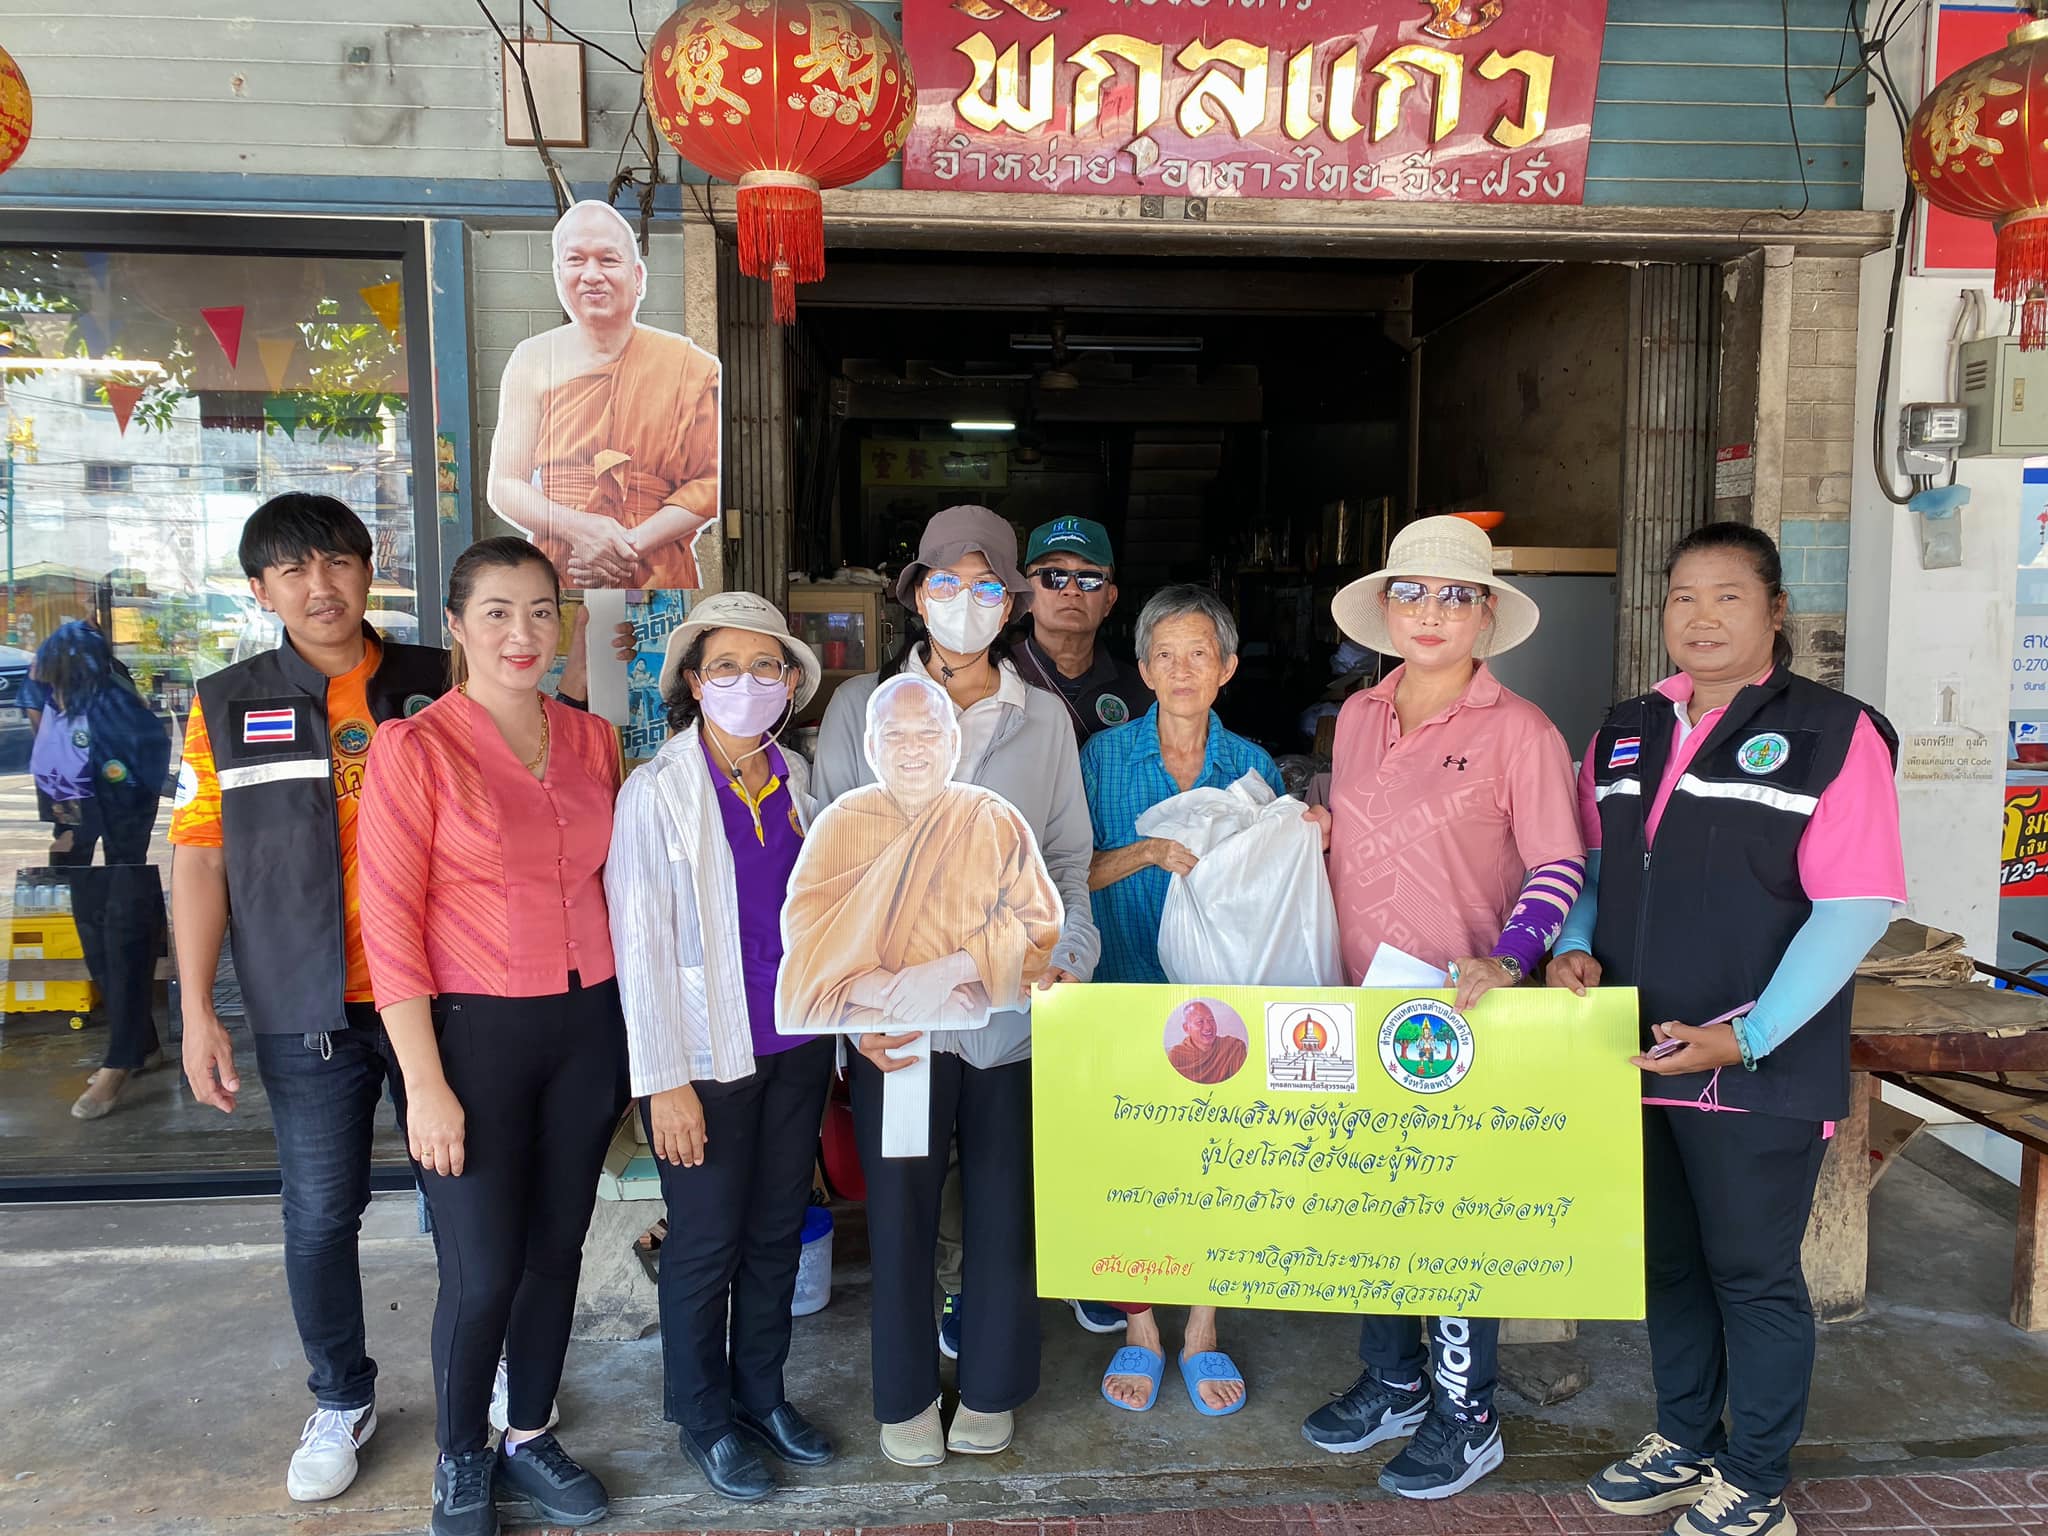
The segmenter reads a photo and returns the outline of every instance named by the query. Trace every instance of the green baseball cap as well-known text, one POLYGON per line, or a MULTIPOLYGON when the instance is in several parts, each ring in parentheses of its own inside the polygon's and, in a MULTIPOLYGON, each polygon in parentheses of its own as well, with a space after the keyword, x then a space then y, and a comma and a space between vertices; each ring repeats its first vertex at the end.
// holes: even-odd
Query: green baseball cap
POLYGON ((1063 517, 1038 526, 1029 536, 1025 558, 1026 567, 1049 555, 1070 554, 1110 567, 1115 564, 1108 532, 1101 523, 1079 517, 1063 517))

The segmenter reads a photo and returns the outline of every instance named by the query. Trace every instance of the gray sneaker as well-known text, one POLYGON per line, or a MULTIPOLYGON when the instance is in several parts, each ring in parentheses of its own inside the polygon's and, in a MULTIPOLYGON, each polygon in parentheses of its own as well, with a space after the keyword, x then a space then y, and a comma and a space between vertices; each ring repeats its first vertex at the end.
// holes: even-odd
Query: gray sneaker
POLYGON ((507 1498, 523 1499, 543 1520, 571 1527, 588 1525, 606 1517, 609 1512, 607 1491, 597 1477, 574 1460, 563 1448, 552 1433, 544 1433, 498 1455, 496 1470, 497 1491, 507 1498))
POLYGON ((1653 1432, 1627 1457, 1608 1466, 1587 1484, 1588 1497, 1602 1510, 1621 1516, 1647 1516, 1694 1504, 1704 1496, 1715 1471, 1713 1457, 1680 1446, 1653 1432))

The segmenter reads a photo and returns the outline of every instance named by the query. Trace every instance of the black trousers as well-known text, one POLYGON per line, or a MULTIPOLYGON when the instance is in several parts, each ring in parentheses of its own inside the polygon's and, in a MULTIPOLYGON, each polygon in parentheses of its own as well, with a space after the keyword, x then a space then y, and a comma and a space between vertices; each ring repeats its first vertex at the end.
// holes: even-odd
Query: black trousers
POLYGON ((515 1429, 543 1427, 559 1384, 573 1316, 583 1245, 609 1140, 629 1097, 624 1026, 616 982, 577 988, 555 997, 513 999, 473 995, 443 995, 434 1006, 443 1072, 465 1112, 465 1169, 459 1177, 420 1171, 435 1229, 440 1282, 432 1334, 438 1445, 445 1454, 481 1449, 487 1444, 489 1399, 502 1343, 511 1381, 510 1422, 515 1429))
POLYGON ((930 1152, 923 1158, 884 1158, 881 1154, 883 1074, 856 1053, 849 1068, 856 1132, 866 1185, 872 1265, 871 1360, 875 1416, 886 1424, 915 1418, 941 1394, 934 1305, 936 1228, 951 1143, 958 1135, 965 1252, 963 1294, 971 1299, 964 1313, 958 1377, 961 1404, 984 1414, 1012 1410, 1036 1394, 1040 1377, 1039 1307, 1035 1279, 1030 1062, 980 1070, 953 1053, 932 1054, 930 1152))
POLYGON ((792 1333, 791 1308, 825 1102, 835 1060, 835 1041, 824 1036, 759 1060, 751 1076, 733 1083, 693 1083, 705 1115, 705 1161, 695 1168, 657 1161, 672 1239, 663 1246, 658 1278, 664 1369, 664 1414, 708 1450, 731 1429, 734 1402, 763 1419, 785 1400, 783 1375, 792 1333))
POLYGON ((109 1028, 103 1067, 136 1070, 161 1045, 153 1014, 155 962, 167 949, 167 927, 160 872, 146 861, 159 798, 152 794, 111 795, 66 803, 66 811, 78 819, 56 826, 58 837, 70 832, 70 849, 50 852, 50 865, 68 869, 74 916, 88 973, 101 992, 100 1006, 109 1028), (94 850, 104 840, 107 865, 93 867, 94 850))
POLYGON ((1801 1266, 1801 1248, 1825 1147, 1819 1123, 1765 1115, 1651 1107, 1644 1109, 1647 1311, 1660 1434, 1681 1446, 1714 1455, 1726 1480, 1750 1493, 1778 1494, 1788 1482, 1790 1454, 1802 1433, 1815 1350, 1815 1324, 1801 1266))

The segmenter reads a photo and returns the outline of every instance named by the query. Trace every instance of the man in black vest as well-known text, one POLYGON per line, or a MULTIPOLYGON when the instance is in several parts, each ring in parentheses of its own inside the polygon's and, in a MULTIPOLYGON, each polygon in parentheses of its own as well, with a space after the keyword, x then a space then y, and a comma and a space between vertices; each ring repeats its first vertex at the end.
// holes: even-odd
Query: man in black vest
MULTIPOLYGON (((379 724, 423 710, 449 686, 449 660, 442 650, 384 640, 364 619, 373 573, 371 535, 352 510, 334 498, 294 493, 274 497, 248 519, 238 552, 253 595, 284 627, 279 648, 204 678, 188 723, 173 820, 172 916, 181 989, 184 1068, 199 1102, 232 1113, 241 1085, 229 1036, 213 1009, 213 983, 223 937, 231 925, 238 972, 277 1141, 282 1190, 287 1281, 316 1404, 290 1466, 286 1488, 295 1501, 334 1498, 355 1478, 358 1448, 375 1431, 375 1362, 368 1357, 357 1246, 360 1218, 369 1201, 372 1141, 379 1098, 388 1090, 402 1118, 403 1084, 374 1008, 357 914, 354 816, 371 739, 379 724)), ((561 683, 563 695, 584 695, 586 670, 579 641, 561 683)))
POLYGON ((1065 516, 1034 528, 1027 542, 1025 564, 1026 579, 1038 588, 1031 606, 1031 631, 1015 659, 1023 681, 1063 698, 1080 741, 1145 714, 1154 698, 1137 669, 1098 643, 1099 633, 1118 597, 1109 535, 1100 522, 1065 516))

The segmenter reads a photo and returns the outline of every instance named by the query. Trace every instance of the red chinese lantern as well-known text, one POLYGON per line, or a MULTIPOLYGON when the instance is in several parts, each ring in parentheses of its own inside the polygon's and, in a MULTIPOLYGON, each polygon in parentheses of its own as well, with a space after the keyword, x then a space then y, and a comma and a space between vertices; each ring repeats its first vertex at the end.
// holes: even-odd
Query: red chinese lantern
POLYGON ((909 67, 896 42, 871 15, 848 0, 694 0, 663 23, 650 43, 645 68, 645 97, 654 119, 677 152, 710 175, 736 183, 740 263, 744 273, 772 281, 775 320, 786 325, 795 319, 795 284, 823 278, 824 248, 821 190, 857 181, 889 162, 908 137, 915 98, 909 67))
POLYGON ((2021 347, 2030 351, 2048 345, 2048 143, 2039 126, 2048 120, 2048 21, 2034 19, 2016 28, 2005 49, 1973 62, 1944 79, 1927 95, 1912 120, 1903 146, 1908 175, 1918 193, 1933 205, 1963 216, 1993 220, 1996 233, 1995 295, 2021 304, 2021 347))
POLYGON ((32 100, 26 80, 18 66, 4 48, 0 48, 0 174, 10 168, 25 152, 30 138, 32 123, 32 100))

